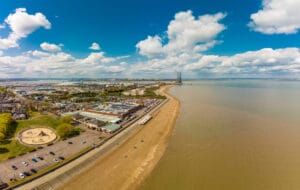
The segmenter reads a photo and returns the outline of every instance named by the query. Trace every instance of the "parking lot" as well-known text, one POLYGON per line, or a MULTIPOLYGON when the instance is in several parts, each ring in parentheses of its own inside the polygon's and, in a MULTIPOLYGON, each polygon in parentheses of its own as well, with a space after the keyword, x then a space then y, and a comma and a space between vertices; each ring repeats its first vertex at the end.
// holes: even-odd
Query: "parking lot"
POLYGON ((96 142, 99 142, 100 133, 96 131, 91 130, 87 130, 80 135, 69 139, 64 141, 60 141, 50 146, 47 146, 34 152, 29 153, 0 163, 0 181, 7 182, 15 179, 17 180, 21 178, 23 173, 26 178, 26 174, 29 175, 47 167, 63 160, 75 154, 81 150, 92 145, 96 142), (21 163, 25 161, 27 163, 21 163))
MULTIPOLYGON (((31 152, 26 154, 0 163, 0 181, 7 183, 13 180, 18 180, 24 177, 26 178, 26 174, 29 175, 39 171, 70 157, 71 156, 88 147, 93 145, 95 143, 97 144, 100 140, 99 136, 111 136, 108 134, 102 134, 98 131, 89 129, 84 127, 85 132, 76 137, 74 137, 64 141, 59 141, 50 146, 46 146, 45 145, 43 149, 39 149, 34 152, 31 152)), ((150 111, 154 107, 161 103, 161 100, 150 99, 145 103, 145 107, 132 114, 131 117, 126 118, 121 124, 124 128, 129 124, 131 120, 142 116, 150 111)))

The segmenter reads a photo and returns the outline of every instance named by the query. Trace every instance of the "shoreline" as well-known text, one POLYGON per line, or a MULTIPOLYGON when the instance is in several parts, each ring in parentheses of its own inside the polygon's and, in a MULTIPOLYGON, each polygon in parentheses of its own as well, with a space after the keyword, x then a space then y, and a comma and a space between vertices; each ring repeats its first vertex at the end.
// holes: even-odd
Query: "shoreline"
POLYGON ((121 189, 125 190, 130 189, 137 189, 149 175, 162 157, 167 147, 170 138, 176 123, 180 108, 180 103, 178 99, 168 93, 168 90, 174 86, 170 85, 169 86, 165 86, 160 89, 160 93, 163 93, 169 100, 149 122, 140 128, 131 136, 123 142, 120 145, 101 157, 85 170, 74 176, 63 184, 59 189, 66 190, 82 189, 84 186, 84 189, 121 189))

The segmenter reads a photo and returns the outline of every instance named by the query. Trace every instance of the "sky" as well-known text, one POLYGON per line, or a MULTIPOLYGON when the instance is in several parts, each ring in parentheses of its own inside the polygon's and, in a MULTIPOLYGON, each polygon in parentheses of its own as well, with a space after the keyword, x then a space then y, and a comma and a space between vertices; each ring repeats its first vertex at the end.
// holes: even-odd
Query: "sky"
POLYGON ((87 0, 83 1, 77 0, 68 1, 64 0, 2 0, 0 4, 0 78, 175 78, 177 70, 181 72, 184 78, 300 78, 300 51, 299 47, 300 37, 300 0, 189 0, 153 0, 149 1, 133 0, 87 0))

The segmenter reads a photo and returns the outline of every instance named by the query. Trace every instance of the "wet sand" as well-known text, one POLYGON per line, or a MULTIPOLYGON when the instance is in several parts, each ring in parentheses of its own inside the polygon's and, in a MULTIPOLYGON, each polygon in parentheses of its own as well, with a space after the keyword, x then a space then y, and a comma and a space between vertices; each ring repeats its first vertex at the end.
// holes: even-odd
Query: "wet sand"
POLYGON ((132 136, 117 148, 100 158, 87 170, 77 175, 64 185, 61 189, 66 190, 86 189, 90 190, 97 189, 113 190, 117 189, 119 190, 134 189, 138 187, 145 178, 149 175, 164 153, 171 135, 179 112, 180 102, 174 97, 168 94, 167 91, 173 86, 166 86, 159 90, 170 99, 160 110, 158 114, 153 117, 145 126, 141 127, 137 133, 132 136))

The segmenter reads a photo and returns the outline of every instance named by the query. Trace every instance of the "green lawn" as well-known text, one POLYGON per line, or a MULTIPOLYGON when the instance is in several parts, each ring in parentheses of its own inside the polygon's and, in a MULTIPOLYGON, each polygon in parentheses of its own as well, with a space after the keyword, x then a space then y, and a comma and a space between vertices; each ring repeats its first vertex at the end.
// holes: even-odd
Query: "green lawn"
MULTIPOLYGON (((38 115, 37 113, 37 116, 28 120, 21 120, 16 122, 16 130, 13 134, 17 135, 17 133, 23 129, 36 126, 43 126, 50 127, 56 129, 57 126, 63 123, 64 122, 54 116, 46 115, 38 115)), ((0 162, 6 160, 10 157, 19 155, 35 149, 35 147, 27 147, 19 143, 17 139, 13 138, 10 141, 6 142, 0 142, 0 162)))
POLYGON ((39 116, 41 116, 41 113, 40 113, 36 111, 30 111, 29 113, 29 117, 32 118, 39 116))
POLYGON ((0 162, 6 160, 10 157, 15 156, 17 156, 21 154, 25 153, 34 149, 33 147, 27 147, 19 143, 18 140, 13 140, 8 143, 1 143, 0 145, 0 149, 3 150, 7 150, 7 152, 5 151, 0 152, 0 162))
POLYGON ((62 123, 59 119, 53 116, 47 115, 40 115, 28 120, 25 120, 17 121, 17 126, 16 133, 17 133, 21 130, 30 127, 39 126, 43 126, 50 127, 56 129, 56 127, 62 123))

